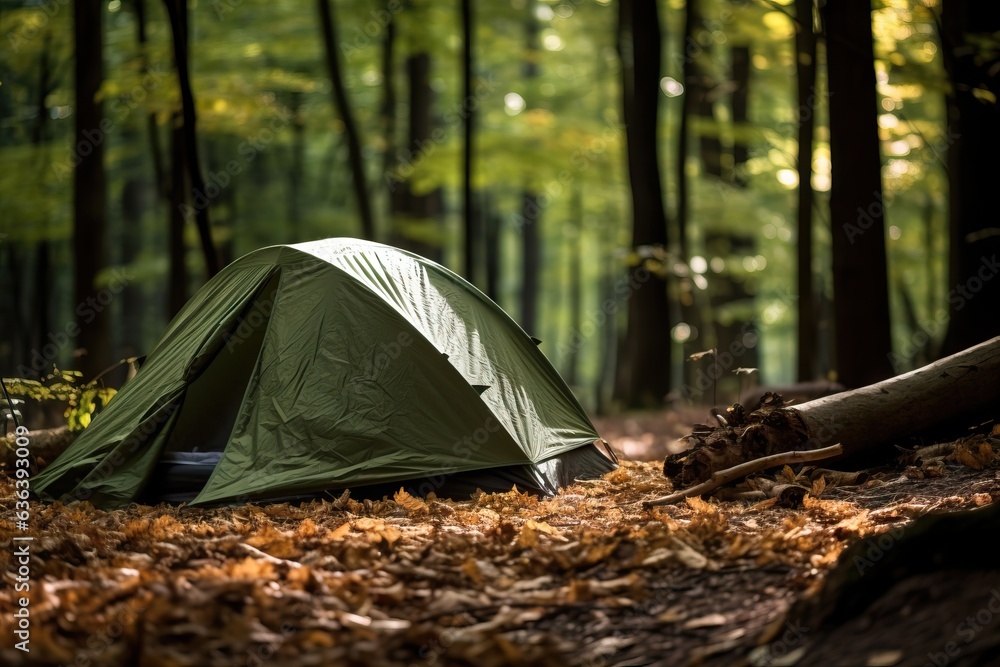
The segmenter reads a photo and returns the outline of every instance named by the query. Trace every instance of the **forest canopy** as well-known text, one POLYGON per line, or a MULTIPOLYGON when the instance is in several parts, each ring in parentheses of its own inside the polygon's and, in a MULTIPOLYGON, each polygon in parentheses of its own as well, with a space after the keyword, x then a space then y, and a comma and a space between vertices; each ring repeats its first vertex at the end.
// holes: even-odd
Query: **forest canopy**
POLYGON ((997 334, 995 261, 1000 235, 985 210, 997 137, 997 10, 987 3, 933 0, 876 0, 869 11, 809 0, 599 0, 472 2, 319 0, 311 4, 250 0, 62 2, 3 2, 0 89, 0 365, 6 375, 36 377, 58 368, 80 368, 88 381, 116 361, 147 353, 170 317, 221 266, 258 247, 337 236, 365 237, 414 250, 461 273, 500 304, 533 336, 587 407, 598 409, 674 398, 705 402, 749 384, 736 369, 759 368, 760 382, 873 379, 849 370, 854 348, 868 348, 875 361, 853 361, 884 377, 997 334), (884 311, 885 322, 850 312, 869 300, 884 311), (658 377, 642 387, 633 386, 645 365, 658 377), (692 362, 690 355, 713 348, 718 353, 692 362))

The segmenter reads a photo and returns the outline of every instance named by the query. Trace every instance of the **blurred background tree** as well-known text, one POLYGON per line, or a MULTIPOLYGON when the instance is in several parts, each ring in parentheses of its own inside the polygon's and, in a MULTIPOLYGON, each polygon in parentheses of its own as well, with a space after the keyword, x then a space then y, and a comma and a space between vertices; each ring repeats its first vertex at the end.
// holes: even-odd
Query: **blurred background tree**
POLYGON ((1000 332, 995 255, 1000 239, 991 200, 998 131, 998 14, 996 4, 956 0, 880 0, 846 9, 809 0, 525 0, 432 2, 428 0, 318 0, 315 6, 261 0, 10 2, 0 10, 0 373, 30 378, 59 368, 80 368, 88 380, 119 359, 146 353, 176 309, 220 266, 260 246, 335 236, 366 237, 412 249, 464 274, 520 322, 592 410, 660 404, 668 397, 701 403, 736 398, 736 367, 758 367, 765 384, 830 377, 856 383, 911 368, 1000 332), (689 354, 715 348, 711 361, 686 361, 689 354))

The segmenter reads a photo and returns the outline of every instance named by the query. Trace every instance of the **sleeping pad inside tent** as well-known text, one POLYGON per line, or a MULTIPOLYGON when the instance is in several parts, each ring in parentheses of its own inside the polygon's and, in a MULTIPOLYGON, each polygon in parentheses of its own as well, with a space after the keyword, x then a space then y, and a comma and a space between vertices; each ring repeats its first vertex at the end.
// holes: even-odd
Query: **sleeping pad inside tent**
POLYGON ((488 491, 524 490, 549 495, 574 479, 593 478, 615 469, 616 463, 598 448, 602 442, 576 398, 532 340, 498 306, 462 278, 438 264, 397 248, 351 238, 263 248, 240 258, 208 282, 175 317, 140 369, 70 447, 33 480, 33 489, 44 499, 85 499, 106 508, 134 502, 189 502, 200 505, 308 497, 350 488, 355 497, 378 497, 404 487, 414 494, 463 497, 479 488, 488 491))

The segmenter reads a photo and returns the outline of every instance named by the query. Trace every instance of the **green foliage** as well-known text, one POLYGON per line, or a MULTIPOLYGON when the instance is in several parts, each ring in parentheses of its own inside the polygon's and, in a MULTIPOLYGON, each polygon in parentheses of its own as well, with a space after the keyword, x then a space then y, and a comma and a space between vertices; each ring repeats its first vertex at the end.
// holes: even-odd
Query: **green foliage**
MULTIPOLYGON (((578 349, 577 391, 590 403, 609 348, 601 335, 576 335, 606 315, 608 293, 640 255, 631 245, 615 0, 507 0, 475 3, 475 76, 488 84, 476 100, 474 186, 499 222, 500 304, 518 316, 522 196, 527 190, 542 196, 540 336, 544 351, 559 365, 568 342, 578 349), (580 282, 581 321, 574 321, 569 298, 572 281, 580 282), (578 275, 569 269, 574 252, 583 256, 578 275), (537 28, 536 49, 528 48, 528 26, 537 28)), ((680 343, 689 351, 723 346, 713 326, 752 321, 761 329, 761 373, 766 383, 790 380, 795 321, 796 168, 795 20, 792 0, 701 0, 697 46, 683 43, 685 0, 659 0, 664 36, 662 75, 681 82, 685 57, 692 57, 716 85, 711 115, 692 118, 687 159, 690 209, 689 258, 671 252, 643 258, 649 268, 682 282, 697 304, 713 303, 709 319, 680 343), (703 171, 700 139, 717 139, 726 151, 747 145, 746 184, 738 187, 703 171), (736 124, 731 116, 729 71, 733 46, 750 48, 749 120, 736 124), (710 238, 729 235, 753 238, 753 248, 711 245, 710 238), (716 296, 736 282, 750 297, 722 304, 716 296)), ((270 244, 360 234, 341 120, 333 108, 314 1, 212 0, 191 4, 191 64, 205 177, 224 175, 228 183, 210 201, 213 235, 228 259, 270 244)), ((395 241, 391 232, 443 247, 446 263, 460 267, 462 121, 461 50, 457 2, 332 0, 349 102, 356 113, 380 241, 395 241), (408 59, 419 52, 430 56, 435 141, 416 152, 408 146, 408 59), (445 210, 433 226, 390 214, 391 186, 402 177, 417 194, 443 189, 445 210), (389 21, 395 30, 392 78, 387 81, 384 55, 389 21), (385 106, 391 88, 396 105, 385 106)), ((890 265, 897 347, 946 304, 947 204, 945 78, 935 20, 941 1, 879 0, 873 9, 890 265)), ((158 140, 161 168, 169 157, 172 117, 180 108, 168 25, 162 3, 145 2, 147 43, 141 47, 134 2, 106 4, 104 109, 113 126, 107 135, 109 265, 126 268, 139 297, 138 330, 129 342, 147 350, 163 330, 168 208, 164 183, 157 182, 152 139, 158 140)), ((13 244, 16 258, 31 256, 45 242, 52 244, 54 263, 69 265, 73 147, 72 6, 17 3, 0 13, 0 34, 6 35, 0 95, 0 244, 13 244), (47 57, 51 76, 39 106, 39 78, 47 57)), ((825 55, 820 48, 814 106, 805 111, 817 123, 812 182, 816 191, 814 267, 823 299, 830 300, 830 166, 824 78, 825 55)), ((684 93, 660 97, 661 168, 668 214, 677 219, 679 130, 684 93)), ((60 270, 51 287, 51 315, 57 323, 74 319, 69 271, 60 270)), ((204 280, 196 230, 186 226, 190 293, 204 280)), ((105 399, 77 389, 74 406, 81 416, 105 399)), ((3 265, 0 287, 27 282, 3 265)), ((996 39, 979 35, 984 50, 996 49, 996 39)), ((120 319, 123 302, 109 306, 120 319)), ((58 363, 72 362, 67 348, 58 363)), ((622 326, 620 313, 607 326, 622 326)))
POLYGON ((82 372, 53 368, 52 372, 37 380, 21 378, 5 378, 4 381, 11 396, 19 396, 38 402, 57 402, 66 404, 65 415, 69 431, 80 431, 89 426, 94 415, 107 404, 117 392, 114 388, 105 386, 98 379, 81 385, 82 372))

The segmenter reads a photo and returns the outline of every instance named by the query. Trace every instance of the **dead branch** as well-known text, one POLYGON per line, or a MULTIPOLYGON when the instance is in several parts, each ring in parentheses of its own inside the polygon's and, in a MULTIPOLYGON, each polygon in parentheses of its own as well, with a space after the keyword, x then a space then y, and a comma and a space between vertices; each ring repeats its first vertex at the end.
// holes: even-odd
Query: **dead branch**
POLYGON ((795 463, 820 460, 837 456, 843 453, 843 448, 839 443, 832 446, 814 450, 783 452, 752 460, 724 470, 717 471, 705 482, 678 492, 657 499, 642 502, 644 509, 662 505, 672 504, 685 498, 704 494, 714 490, 724 485, 752 474, 770 468, 795 463))

